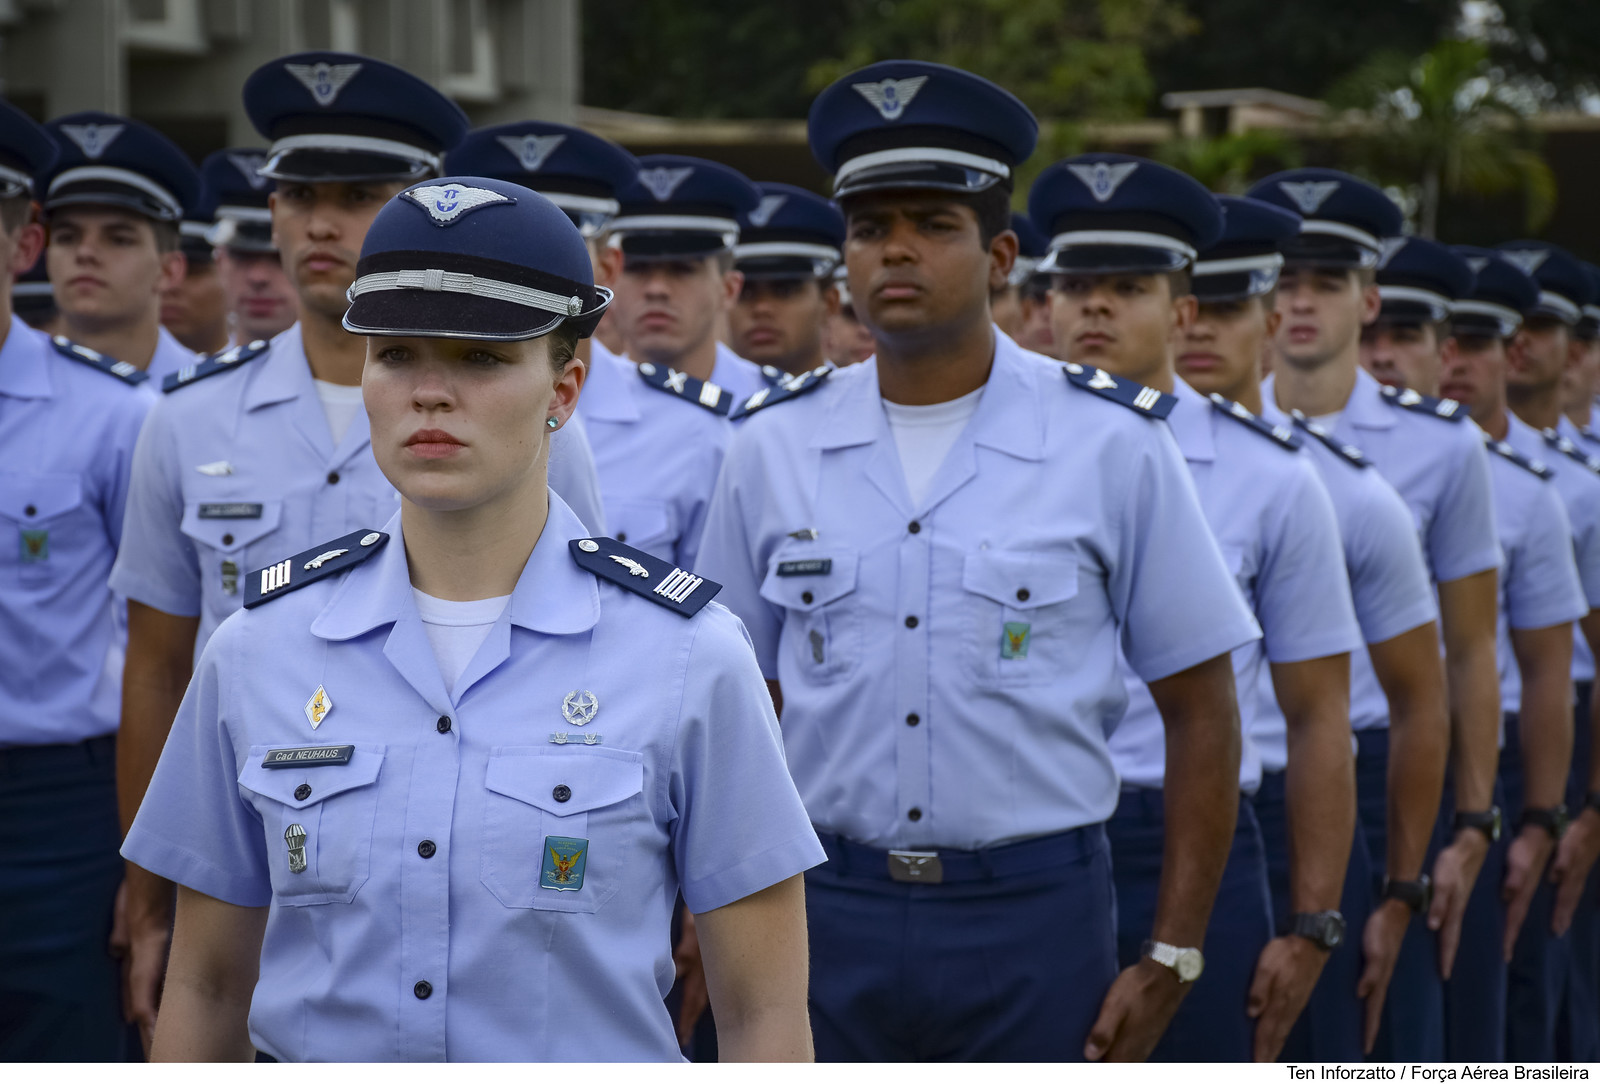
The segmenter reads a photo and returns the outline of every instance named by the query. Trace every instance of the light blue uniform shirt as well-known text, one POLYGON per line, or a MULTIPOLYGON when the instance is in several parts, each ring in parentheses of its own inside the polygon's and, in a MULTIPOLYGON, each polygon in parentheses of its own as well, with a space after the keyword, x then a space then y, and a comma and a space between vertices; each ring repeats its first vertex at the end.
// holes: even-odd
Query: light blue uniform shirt
MULTIPOLYGON (((1574 552, 1579 578, 1590 610, 1600 608, 1600 476, 1555 446, 1541 432, 1509 413, 1507 441, 1516 450, 1528 458, 1541 463, 1552 471, 1554 484, 1563 501, 1572 533, 1574 552)), ((1582 629, 1574 629, 1573 681, 1592 681, 1596 673, 1594 658, 1582 629)), ((1581 431, 1563 416, 1557 435, 1572 441, 1581 454, 1591 456, 1600 455, 1600 449, 1584 444, 1581 431)))
MULTIPOLYGON (((0 616, 0 747, 74 743, 116 731, 120 714, 122 643, 115 624, 117 607, 106 581, 123 535, 125 505, 138 431, 155 398, 146 383, 135 387, 110 374, 61 355, 46 337, 12 316, 0 353, 0 616)), ((26 831, 28 826, 12 825, 8 831, 26 831)))
POLYGON ((164 377, 196 362, 200 356, 183 345, 162 325, 158 330, 158 342, 157 347, 146 370, 150 374, 152 388, 159 393, 162 381, 164 377))
POLYGON ((548 520, 507 606, 449 695, 415 605, 398 515, 384 529, 394 537, 367 562, 231 617, 209 641, 123 852, 131 861, 207 895, 241 906, 270 907, 248 1027, 255 1047, 282 1060, 661 1060, 681 1058, 664 999, 674 980, 670 926, 677 894, 697 913, 721 907, 796 875, 825 858, 788 776, 771 703, 737 619, 714 602, 688 620, 577 567, 567 543, 588 533, 554 494, 548 520), (577 841, 587 853, 576 890, 541 887, 550 837, 577 841), (271 769, 262 766, 270 750, 353 746, 348 763, 271 769), (564 718, 563 700, 574 692, 593 696, 598 710, 581 732, 564 718), (321 688, 332 705, 314 734, 301 707, 321 688), (288 826, 304 830, 304 872, 291 872, 288 826), (599 739, 599 744, 553 743, 554 733, 599 739))
POLYGON ((1226 653, 1260 635, 1207 529, 1187 470, 1166 425, 1068 382, 1060 366, 997 338, 993 366, 977 409, 914 506, 879 391, 875 360, 835 371, 812 391, 753 413, 736 426, 703 537, 699 569, 725 585, 721 598, 747 623, 764 675, 781 681, 788 764, 815 824, 824 829, 876 847, 976 849, 1105 822, 1116 807, 1119 786, 1104 734, 1127 704, 1117 664, 1119 647, 1143 679, 1156 680, 1226 653))
MULTIPOLYGON (((1177 404, 1167 420, 1194 481, 1205 517, 1237 586, 1262 630, 1262 637, 1234 650, 1233 662, 1243 738, 1240 771, 1240 789, 1253 794, 1261 782, 1262 760, 1253 739, 1255 692, 1264 678, 1270 684, 1269 662, 1290 663, 1352 652, 1362 646, 1361 633, 1354 614, 1335 512, 1309 455, 1282 445, 1224 412, 1181 379, 1174 379, 1177 404)), ((1154 788, 1163 786, 1166 767, 1165 729, 1149 688, 1130 668, 1122 668, 1129 702, 1126 716, 1108 738, 1113 761, 1125 785, 1154 788)))
POLYGON ((724 343, 719 340, 716 344, 716 357, 711 380, 734 395, 736 402, 741 402, 772 384, 764 375, 760 366, 736 354, 724 343))
MULTIPOLYGON (((140 436, 128 506, 126 539, 111 575, 112 588, 128 598, 176 616, 200 616, 195 659, 219 623, 239 607, 244 574, 323 540, 387 521, 399 507, 399 497, 372 457, 368 419, 358 408, 343 439, 335 446, 296 324, 273 340, 267 354, 162 396, 140 436)), ((588 459, 586 442, 581 453, 570 457, 556 444, 551 453, 552 487, 561 461, 582 466, 588 459)))
POLYGON ((1499 539, 1504 558, 1499 574, 1499 611, 1497 621, 1497 658, 1503 712, 1518 712, 1521 707, 1522 683, 1509 632, 1514 629, 1540 629, 1575 621, 1588 612, 1573 555, 1571 528, 1554 480, 1541 478, 1496 452, 1490 456, 1491 477, 1499 539))
POLYGON ((591 363, 577 410, 590 431, 609 532, 619 540, 689 570, 695 563, 706 512, 731 430, 728 420, 694 401, 660 390, 646 382, 635 364, 611 353, 591 338, 591 363))
MULTIPOLYGON (((1382 643, 1437 619, 1438 609, 1411 514, 1402 498, 1374 467, 1357 465, 1303 429, 1297 429, 1335 509, 1356 618, 1366 645, 1382 643)), ((1352 730, 1388 727, 1390 709, 1365 645, 1351 653, 1350 709, 1352 730)), ((1287 765, 1287 727, 1268 672, 1257 685, 1255 719, 1253 729, 1266 771, 1283 771, 1287 765)), ((1278 424, 1290 424, 1291 419, 1268 398, 1263 403, 1263 417, 1278 424)))

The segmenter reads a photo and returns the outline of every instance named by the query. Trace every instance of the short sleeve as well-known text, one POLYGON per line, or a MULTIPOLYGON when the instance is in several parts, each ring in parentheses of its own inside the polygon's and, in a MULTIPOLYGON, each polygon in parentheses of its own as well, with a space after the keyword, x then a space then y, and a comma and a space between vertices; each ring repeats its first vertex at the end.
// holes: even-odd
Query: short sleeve
POLYGON ((1514 629, 1544 628, 1576 621, 1588 612, 1573 556, 1570 525, 1554 483, 1541 483, 1527 509, 1527 517, 1518 551, 1510 555, 1507 582, 1503 588, 1508 626, 1514 629))
POLYGON ((172 399, 163 399, 149 412, 135 448, 122 529, 122 543, 110 576, 111 590, 130 599, 175 616, 197 616, 201 613, 202 593, 198 555, 181 528, 184 512, 179 470, 173 433, 172 399))
POLYGON ((1355 616, 1337 521, 1332 505, 1308 458, 1302 454, 1281 498, 1273 502, 1264 560, 1256 581, 1256 612, 1262 626, 1266 657, 1273 663, 1290 663, 1351 652, 1364 644, 1355 616))
POLYGON ((1459 447, 1448 458, 1439 462, 1439 469, 1447 472, 1447 481, 1440 494, 1437 508, 1425 540, 1435 580, 1445 583, 1498 568, 1501 556, 1497 539, 1487 453, 1474 427, 1463 421, 1450 428, 1461 430, 1459 447))
POLYGON ((570 507, 591 534, 603 536, 606 532, 606 523, 600 493, 600 483, 585 425, 578 414, 574 413, 566 425, 552 434, 548 470, 548 485, 570 507))
POLYGON ((1373 644, 1384 642, 1439 618, 1436 601, 1411 514, 1402 497, 1374 471, 1367 471, 1364 499, 1352 508, 1352 522, 1345 532, 1345 553, 1356 614, 1366 643, 1373 644))
POLYGON ((717 599, 741 619, 754 650, 761 674, 769 680, 778 679, 778 646, 784 618, 780 610, 760 595, 769 555, 750 542, 760 524, 760 506, 750 507, 747 502, 758 502, 762 487, 745 485, 746 477, 753 473, 759 452, 751 443, 745 430, 737 430, 729 447, 706 516, 695 570, 723 585, 717 599))
POLYGON ((229 732, 228 667, 235 665, 236 645, 242 633, 240 613, 224 622, 207 644, 178 712, 142 804, 122 848, 123 857, 157 875, 222 901, 245 907, 264 907, 271 902, 272 892, 262 824, 256 812, 240 795, 238 781, 240 766, 229 732))
POLYGON ((1137 675, 1147 683, 1167 677, 1233 650, 1259 637, 1261 632, 1239 592, 1207 524, 1186 465, 1169 430, 1151 422, 1148 438, 1132 451, 1128 474, 1120 489, 1123 499, 1108 575, 1112 606, 1120 624, 1123 654, 1137 675))
POLYGON ((739 621, 715 602, 702 612, 688 658, 669 796, 677 815, 670 832, 683 897, 692 912, 700 913, 727 905, 820 864, 826 858, 786 766, 781 736, 771 701, 739 621))

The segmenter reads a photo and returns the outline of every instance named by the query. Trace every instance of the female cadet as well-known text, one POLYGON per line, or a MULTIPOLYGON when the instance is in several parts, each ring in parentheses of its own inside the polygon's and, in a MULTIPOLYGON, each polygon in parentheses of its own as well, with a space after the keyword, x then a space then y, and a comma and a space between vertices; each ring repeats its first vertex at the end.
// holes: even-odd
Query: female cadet
POLYGON ((370 338, 363 387, 377 462, 404 500, 383 530, 360 530, 251 574, 245 610, 229 617, 206 647, 124 854, 180 885, 174 945, 153 1052, 158 1059, 250 1059, 253 1048, 281 1060, 641 1060, 679 1057, 663 997, 673 981, 668 922, 679 891, 696 914, 725 1058, 808 1059, 802 872, 824 857, 787 773, 773 711, 742 626, 725 608, 705 605, 719 586, 608 539, 594 539, 545 482, 550 433, 570 419, 585 375, 572 347, 592 331, 611 295, 595 287, 582 236, 544 197, 505 181, 459 177, 414 185, 381 210, 366 239, 344 326, 370 338))

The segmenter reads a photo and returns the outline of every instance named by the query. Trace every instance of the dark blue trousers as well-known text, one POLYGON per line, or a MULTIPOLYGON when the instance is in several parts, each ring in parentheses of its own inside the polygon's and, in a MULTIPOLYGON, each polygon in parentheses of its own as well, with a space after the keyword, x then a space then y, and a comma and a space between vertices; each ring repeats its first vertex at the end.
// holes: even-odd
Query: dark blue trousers
MULTIPOLYGON (((1371 1061, 1440 1061, 1444 1058, 1443 985, 1439 976, 1436 937, 1427 929, 1425 915, 1415 915, 1407 930, 1386 997, 1382 1018, 1371 1061)), ((1387 867, 1387 778, 1389 759, 1389 734, 1385 728, 1356 731, 1358 747, 1356 762, 1358 816, 1366 837, 1376 887, 1387 867)), ((1428 852, 1423 871, 1429 872, 1438 849, 1436 839, 1428 852)))
MULTIPOLYGON (((1444 983, 1445 1050, 1448 1061, 1499 1062, 1507 1058, 1508 970, 1503 951, 1506 913, 1501 894, 1504 880, 1509 839, 1503 835, 1501 841, 1491 844, 1464 913, 1461 936, 1450 980, 1444 983)), ((1447 783, 1441 803, 1438 832, 1442 840, 1451 837, 1456 804, 1452 787, 1447 783)), ((1503 811, 1507 808, 1505 788, 1497 779, 1493 800, 1503 811)), ((1505 756, 1512 750, 1514 717, 1508 717, 1505 756)), ((1519 756, 1510 766, 1520 778, 1519 756)), ((1545 920, 1548 930, 1548 909, 1545 920)))
MULTIPOLYGON (((1555 894, 1546 876, 1542 876, 1516 943, 1508 974, 1504 1053, 1508 1060, 1547 1062, 1556 1059, 1556 1036, 1564 989, 1568 984, 1572 961, 1572 932, 1556 939, 1551 929, 1555 894)), ((1505 716, 1505 745, 1500 755, 1499 776, 1507 840, 1502 841, 1502 849, 1516 833, 1524 803, 1524 793, 1519 720, 1515 714, 1505 716)), ((1480 877, 1480 885, 1491 875, 1487 863, 1480 877)))
POLYGON ((805 874, 811 962, 810 1008, 817 1061, 1081 1061, 1089 1032, 1117 970, 1110 858, 1103 827, 1097 825, 981 852, 940 852, 948 876, 943 884, 906 884, 889 879, 887 853, 822 834, 829 861, 805 874))
POLYGON ((0 1061, 100 1061, 143 1060, 137 1033, 122 1020, 119 964, 108 951, 114 901, 123 873, 114 774, 114 738, 106 737, 75 745, 20 747, 0 750, 0 1061))
MULTIPOLYGON (((1600 867, 1591 871, 1569 933, 1570 962, 1557 1019, 1556 1040, 1556 1060, 1588 1062, 1600 1060, 1600 901, 1600 867)), ((1574 743, 1572 765, 1566 801, 1570 812, 1575 816, 1583 809, 1588 789, 1591 750, 1590 717, 1592 682, 1580 682, 1575 685, 1574 743)))
MULTIPOLYGON (((1254 1024, 1246 1015, 1248 993, 1259 956, 1273 934, 1266 864, 1261 835, 1250 801, 1241 796, 1236 830, 1202 948, 1206 963, 1204 973, 1183 1001, 1150 1060, 1172 1062, 1250 1061, 1253 1054, 1254 1024)), ((1123 968, 1137 963, 1155 917, 1165 836, 1163 791, 1126 787, 1107 829, 1111 842, 1118 909, 1118 958, 1123 968)))
MULTIPOLYGON (((1363 1057, 1364 1007, 1356 992, 1363 964, 1362 935, 1373 904, 1372 871, 1365 837, 1358 817, 1339 908, 1346 922, 1346 940, 1331 952, 1309 1002, 1288 1036, 1279 1060, 1286 1062, 1359 1062, 1363 1057)), ((1284 772, 1267 772, 1253 801, 1265 848, 1272 899, 1274 928, 1279 931, 1287 929, 1292 912, 1289 854, 1289 835, 1284 772)))

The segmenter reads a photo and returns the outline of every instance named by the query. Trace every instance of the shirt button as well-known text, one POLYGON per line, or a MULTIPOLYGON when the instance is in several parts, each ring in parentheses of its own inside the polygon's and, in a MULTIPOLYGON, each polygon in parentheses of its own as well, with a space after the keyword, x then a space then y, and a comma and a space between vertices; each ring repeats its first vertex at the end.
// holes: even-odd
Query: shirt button
POLYGON ((452 722, 449 716, 441 716, 437 721, 436 728, 439 733, 444 734, 449 732, 452 727, 452 722))
POLYGON ((26 516, 33 517, 37 512, 37 508, 31 504, 25 507, 24 511, 26 516))
POLYGON ((425 980, 415 982, 413 990, 416 998, 420 1000, 425 1000, 429 998, 433 992, 431 984, 425 980))
POLYGON ((909 810, 907 815, 909 820, 915 822, 920 820, 922 816, 922 811, 918 807, 914 807, 909 810))
POLYGON ((914 727, 920 724, 920 716, 916 713, 913 712, 908 714, 905 719, 906 725, 914 727))
POLYGON ((920 523, 917 521, 911 521, 908 526, 909 533, 914 534, 919 533, 921 529, 920 523))
POLYGON ((918 618, 913 615, 905 618, 905 626, 909 629, 915 629, 918 625, 918 618))
POLYGON ((330 471, 328 474, 326 479, 328 484, 333 485, 338 484, 340 480, 340 474, 336 471, 330 471))
POLYGON ((624 531, 619 531, 615 536, 618 542, 626 542, 627 538, 627 533, 624 531))
POLYGON ((307 784, 302 783, 294 790, 294 797, 299 801, 304 801, 310 797, 313 789, 307 784))
POLYGON ((1018 601, 1027 601, 1031 594, 1027 588, 1019 588, 1016 593, 1016 597, 1018 601))
POLYGON ((562 784, 555 787, 552 792, 553 799, 559 803, 564 803, 570 800, 572 793, 569 786, 562 784))
POLYGON ((424 839, 418 844, 417 851, 420 856, 425 859, 433 857, 436 852, 436 846, 434 842, 430 840, 424 839))
POLYGON ((234 536, 231 534, 224 534, 222 537, 222 544, 226 546, 234 544, 234 536))
POLYGON ((814 601, 814 594, 810 591, 804 591, 801 596, 802 603, 809 604, 814 601))

